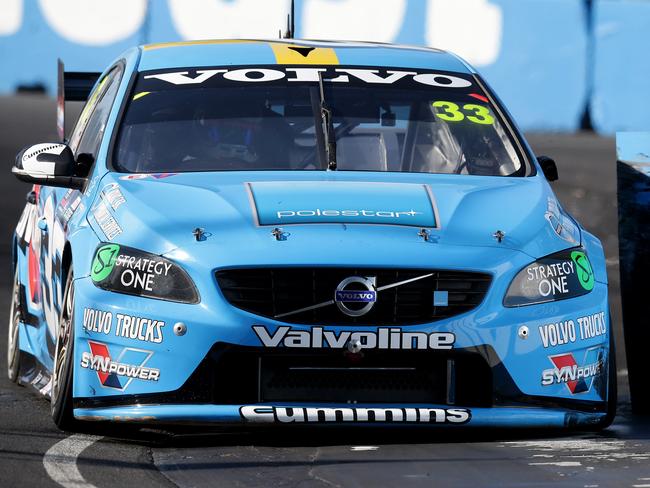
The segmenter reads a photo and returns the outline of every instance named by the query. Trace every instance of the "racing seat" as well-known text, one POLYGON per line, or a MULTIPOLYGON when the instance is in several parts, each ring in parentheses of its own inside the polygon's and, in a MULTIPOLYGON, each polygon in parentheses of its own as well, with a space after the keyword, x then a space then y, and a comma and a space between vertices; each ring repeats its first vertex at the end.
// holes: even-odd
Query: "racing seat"
POLYGON ((374 171, 387 171, 387 151, 385 142, 382 134, 365 135, 350 135, 343 137, 337 141, 337 169, 343 170, 374 171))
POLYGON ((415 139, 412 150, 411 171, 415 172, 436 173, 448 174, 456 172, 464 160, 463 150, 451 130, 446 124, 437 124, 426 121, 422 121, 417 123, 415 139))

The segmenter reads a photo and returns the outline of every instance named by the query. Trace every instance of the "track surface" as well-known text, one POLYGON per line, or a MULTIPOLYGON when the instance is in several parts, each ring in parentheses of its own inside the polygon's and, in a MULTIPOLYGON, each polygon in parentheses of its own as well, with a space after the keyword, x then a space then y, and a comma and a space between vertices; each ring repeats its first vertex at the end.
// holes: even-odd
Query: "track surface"
MULTIPOLYGON (((620 413, 613 427, 604 433, 571 435, 548 432, 415 433, 411 431, 285 431, 273 433, 203 434, 173 436, 163 432, 146 432, 130 438, 68 436, 58 431, 49 418, 49 404, 28 390, 11 384, 5 377, 6 319, 0 321, 0 486, 58 486, 53 479, 66 486, 128 487, 163 486, 298 486, 302 487, 361 486, 542 486, 615 487, 624 486, 650 487, 650 419, 636 418, 629 414, 623 343, 621 335, 616 226, 615 151, 613 140, 587 134, 570 136, 538 135, 529 138, 537 153, 556 157, 561 178, 554 186, 565 207, 604 242, 608 259, 612 312, 618 342, 620 413)), ((26 144, 54 140, 54 103, 46 98, 34 97, 0 98, 0 158, 3 176, 0 183, 0 313, 8 315, 10 289, 10 237, 22 207, 28 186, 15 181, 8 172, 17 151, 26 144)))

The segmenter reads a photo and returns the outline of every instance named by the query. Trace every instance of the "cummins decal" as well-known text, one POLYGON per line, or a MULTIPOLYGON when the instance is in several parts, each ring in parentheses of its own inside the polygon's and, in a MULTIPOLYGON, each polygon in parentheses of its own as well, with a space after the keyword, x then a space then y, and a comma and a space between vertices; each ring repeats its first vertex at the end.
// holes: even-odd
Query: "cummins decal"
POLYGON ((462 408, 359 408, 287 407, 263 406, 242 406, 239 411, 243 420, 255 423, 343 423, 347 422, 376 423, 409 423, 440 424, 463 424, 469 422, 471 418, 471 410, 462 408))
POLYGON ((281 347, 294 348, 327 348, 342 349, 352 342, 356 349, 395 349, 452 349, 455 342, 455 334, 448 332, 403 332, 401 328, 381 327, 374 331, 338 331, 326 330, 322 327, 312 327, 307 330, 294 329, 289 326, 280 326, 272 333, 263 325, 253 325, 253 330, 264 347, 271 348, 281 347))

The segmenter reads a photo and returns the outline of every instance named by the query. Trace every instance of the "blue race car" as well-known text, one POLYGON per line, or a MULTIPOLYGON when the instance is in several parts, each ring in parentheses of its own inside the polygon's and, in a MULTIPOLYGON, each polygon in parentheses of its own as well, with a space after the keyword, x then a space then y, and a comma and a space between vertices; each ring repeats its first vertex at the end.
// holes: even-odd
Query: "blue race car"
POLYGON ((552 159, 536 158, 497 97, 475 70, 453 54, 431 49, 363 43, 224 40, 149 45, 126 51, 102 74, 60 72, 60 110, 66 99, 88 100, 68 141, 35 145, 18 154, 13 174, 34 185, 13 239, 14 288, 9 333, 8 376, 51 398, 53 420, 62 429, 79 430, 98 420, 142 424, 273 425, 355 425, 371 423, 428 426, 606 427, 612 421, 616 406, 615 370, 604 253, 600 242, 565 213, 546 180, 558 179, 552 159))

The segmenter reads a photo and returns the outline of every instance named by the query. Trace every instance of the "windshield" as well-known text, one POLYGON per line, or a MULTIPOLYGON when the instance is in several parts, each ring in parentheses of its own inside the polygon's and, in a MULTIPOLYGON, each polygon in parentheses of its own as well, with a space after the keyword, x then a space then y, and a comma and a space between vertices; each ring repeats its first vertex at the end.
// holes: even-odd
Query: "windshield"
POLYGON ((242 170, 336 170, 462 174, 498 176, 526 175, 526 169, 497 113, 473 77, 455 73, 367 67, 293 67, 276 65, 261 67, 228 67, 144 72, 139 75, 118 136, 114 165, 118 171, 139 173, 242 170), (323 107, 328 108, 327 124, 323 123, 323 107), (328 166, 328 148, 334 151, 328 166))

